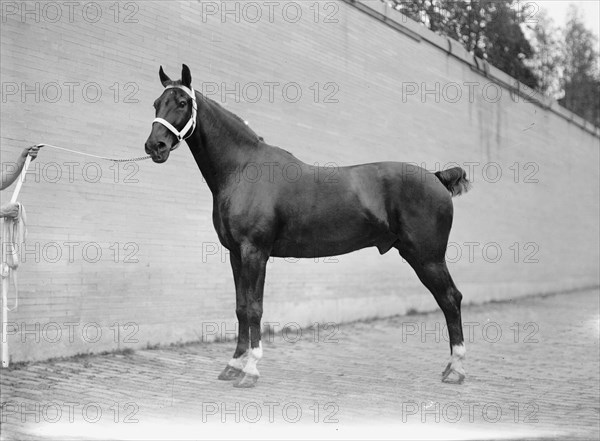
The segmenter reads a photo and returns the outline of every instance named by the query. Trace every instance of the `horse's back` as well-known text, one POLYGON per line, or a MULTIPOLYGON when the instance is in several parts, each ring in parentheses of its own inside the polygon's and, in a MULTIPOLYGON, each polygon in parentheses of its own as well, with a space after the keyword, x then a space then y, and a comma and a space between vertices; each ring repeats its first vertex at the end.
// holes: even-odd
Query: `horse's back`
POLYGON ((388 209, 400 209, 404 206, 410 206, 414 205, 422 207, 432 204, 444 207, 451 203, 451 195, 434 173, 414 164, 403 162, 378 162, 347 167, 348 171, 353 177, 353 181, 361 184, 356 187, 374 197, 376 192, 380 193, 378 198, 383 197, 388 209))

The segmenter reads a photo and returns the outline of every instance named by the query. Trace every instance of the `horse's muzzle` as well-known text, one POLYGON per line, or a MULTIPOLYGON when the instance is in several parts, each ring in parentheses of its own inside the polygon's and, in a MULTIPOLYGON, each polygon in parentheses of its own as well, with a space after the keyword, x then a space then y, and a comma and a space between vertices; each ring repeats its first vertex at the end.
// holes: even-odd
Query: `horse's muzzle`
POLYGON ((146 153, 150 155, 154 163, 162 163, 166 162, 169 156, 170 151, 170 147, 164 143, 164 142, 160 141, 155 143, 146 142, 145 149, 146 153))

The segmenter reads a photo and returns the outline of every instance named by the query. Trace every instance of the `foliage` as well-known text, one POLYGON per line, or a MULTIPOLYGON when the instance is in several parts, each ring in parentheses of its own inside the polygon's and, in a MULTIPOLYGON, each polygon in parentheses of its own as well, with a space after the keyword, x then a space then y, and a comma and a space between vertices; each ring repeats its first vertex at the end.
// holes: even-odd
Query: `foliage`
POLYGON ((570 7, 568 24, 562 32, 544 11, 537 11, 533 16, 529 4, 511 0, 383 0, 388 2, 396 9, 435 32, 461 42, 467 50, 505 72, 526 85, 542 93, 557 99, 563 106, 600 127, 600 78, 598 63, 597 39, 585 26, 580 13, 574 5, 570 7))
POLYGON ((538 90, 548 96, 558 99, 563 95, 561 79, 563 75, 565 59, 564 54, 564 47, 559 29, 545 11, 541 10, 536 16, 532 26, 529 26, 529 39, 533 49, 533 56, 529 59, 525 60, 526 65, 532 70, 538 82, 538 90))
POLYGON ((524 61, 532 56, 533 50, 521 28, 526 15, 513 4, 513 0, 490 1, 486 0, 460 0, 456 1, 444 0, 392 0, 394 7, 401 12, 426 26, 433 31, 460 41, 466 49, 532 88, 538 88, 537 80, 534 74, 524 61))
POLYGON ((597 39, 592 32, 586 29, 579 11, 572 6, 569 12, 569 19, 564 34, 564 55, 565 59, 564 66, 563 84, 564 96, 559 102, 567 108, 596 125, 600 127, 600 77, 598 67, 597 39))

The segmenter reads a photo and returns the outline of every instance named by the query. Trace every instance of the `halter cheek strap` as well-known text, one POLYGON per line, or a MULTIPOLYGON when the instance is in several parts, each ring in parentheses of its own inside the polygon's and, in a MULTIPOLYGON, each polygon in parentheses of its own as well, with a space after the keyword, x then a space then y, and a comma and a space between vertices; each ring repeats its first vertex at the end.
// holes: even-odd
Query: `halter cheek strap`
POLYGON ((164 126, 175 135, 178 141, 171 149, 171 151, 177 148, 181 142, 191 136, 194 131, 196 126, 197 104, 195 94, 193 88, 188 88, 181 85, 171 85, 166 87, 167 89, 172 88, 177 88, 182 90, 188 94, 192 99, 192 113, 190 118, 181 131, 177 130, 170 122, 162 118, 155 118, 152 123, 157 122, 164 126))

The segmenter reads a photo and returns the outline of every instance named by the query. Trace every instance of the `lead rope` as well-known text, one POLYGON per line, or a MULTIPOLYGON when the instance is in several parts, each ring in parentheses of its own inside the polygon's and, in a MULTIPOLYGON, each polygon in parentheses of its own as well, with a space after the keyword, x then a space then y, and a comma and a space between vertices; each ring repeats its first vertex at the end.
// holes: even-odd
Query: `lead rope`
MULTIPOLYGON (((17 271, 20 260, 18 245, 24 246, 26 238, 26 216, 24 206, 18 202, 19 209, 17 218, 0 218, 1 242, 1 250, 0 273, 2 297, 2 336, 1 361, 2 367, 9 367, 8 342, 7 337, 8 327, 7 329, 8 312, 18 309, 18 290, 17 271), (8 308, 8 292, 11 281, 15 289, 15 300, 12 308, 8 308)), ((149 159, 150 155, 126 159, 113 158, 86 153, 71 149, 44 143, 35 145, 39 147, 46 147, 95 158, 119 163, 124 162, 134 162, 149 159)), ((10 202, 15 202, 21 189, 28 168, 32 158, 28 154, 10 202)), ((175 150, 178 144, 171 149, 175 150)))
MULTIPOLYGON (((15 219, 11 218, 4 219, 4 225, 2 237, 3 248, 2 269, 2 278, 7 279, 7 285, 9 288, 11 280, 15 290, 15 297, 14 306, 10 309, 7 305, 5 309, 9 312, 16 310, 18 307, 18 292, 17 271, 20 261, 19 247, 25 244, 27 232, 26 225, 26 214, 24 206, 18 202, 18 215, 15 219)), ((7 296, 6 301, 9 301, 7 296)))
POLYGON ((106 160, 114 162, 132 162, 144 160, 151 158, 151 156, 149 155, 127 159, 119 159, 102 156, 86 153, 62 147, 49 144, 42 143, 36 145, 39 147, 49 147, 54 149, 61 150, 90 157, 94 157, 94 158, 106 160))
MULTIPOLYGON (((2 263, 0 270, 2 278, 12 278, 16 294, 14 308, 7 308, 8 311, 12 311, 18 307, 18 289, 16 273, 20 260, 18 246, 24 244, 26 236, 26 220, 25 211, 23 205, 19 203, 19 213, 16 219, 7 218, 2 220, 4 223, 2 231, 3 254, 2 263)), ((150 155, 126 159, 114 158, 91 154, 67 148, 44 143, 36 144, 37 147, 46 147, 95 158, 115 162, 132 162, 144 160, 151 158, 150 155)), ((31 157, 28 156, 16 186, 11 202, 15 202, 22 186, 27 169, 31 161, 31 157)), ((175 150, 179 144, 178 142, 171 150, 175 150)))
POLYGON ((26 238, 26 216, 24 206, 16 202, 25 178, 25 176, 32 159, 28 154, 18 179, 12 196, 10 202, 18 204, 18 213, 16 218, 2 218, 2 248, 1 265, 0 270, 2 282, 2 292, 3 340, 5 340, 5 328, 6 312, 15 310, 18 306, 18 290, 17 275, 16 271, 20 262, 20 258, 18 247, 24 245, 26 238), (8 291, 11 279, 15 288, 15 302, 13 308, 8 308, 8 291))
MULTIPOLYGON (((13 219, 9 218, 3 219, 2 238, 2 262, 0 270, 2 279, 8 279, 6 284, 10 285, 11 279, 15 290, 15 300, 14 305, 11 309, 6 306, 6 311, 14 311, 18 306, 18 292, 17 271, 20 261, 20 257, 18 247, 24 245, 26 238, 26 213, 23 205, 19 203, 19 209, 17 217, 13 219)), ((91 154, 49 144, 42 143, 35 146, 40 147, 49 147, 55 149, 114 162, 134 162, 149 159, 151 155, 126 159, 120 159, 91 154)), ((14 191, 11 202, 16 202, 19 193, 32 157, 28 156, 25 163, 14 191)), ((8 300, 3 297, 3 302, 8 300)))
MULTIPOLYGON (((19 203, 19 209, 17 219, 6 218, 2 218, 0 227, 1 233, 0 271, 2 302, 1 312, 2 318, 2 332, 1 359, 2 367, 8 367, 9 363, 8 340, 7 336, 8 330, 8 312, 15 310, 18 306, 18 287, 16 270, 17 270, 20 260, 17 248, 18 244, 24 244, 26 233, 26 220, 24 207, 19 203), (11 278, 15 289, 15 300, 13 308, 8 308, 8 294, 11 278), (10 253, 8 247, 10 243, 10 253)), ((30 155, 28 155, 23 166, 10 202, 15 203, 22 186, 28 168, 32 159, 30 155)))

